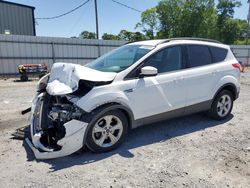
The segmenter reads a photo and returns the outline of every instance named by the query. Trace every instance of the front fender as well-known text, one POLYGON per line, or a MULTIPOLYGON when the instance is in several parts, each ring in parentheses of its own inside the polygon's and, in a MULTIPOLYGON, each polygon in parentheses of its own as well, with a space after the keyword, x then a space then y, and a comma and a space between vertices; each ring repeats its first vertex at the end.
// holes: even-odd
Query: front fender
POLYGON ((131 109, 131 107, 130 102, 128 98, 124 93, 119 91, 120 92, 109 92, 105 93, 101 92, 96 92, 96 94, 92 94, 90 93, 87 95, 81 98, 77 101, 75 103, 76 105, 86 112, 90 112, 95 109, 105 104, 113 103, 117 103, 122 105, 130 109, 131 109))

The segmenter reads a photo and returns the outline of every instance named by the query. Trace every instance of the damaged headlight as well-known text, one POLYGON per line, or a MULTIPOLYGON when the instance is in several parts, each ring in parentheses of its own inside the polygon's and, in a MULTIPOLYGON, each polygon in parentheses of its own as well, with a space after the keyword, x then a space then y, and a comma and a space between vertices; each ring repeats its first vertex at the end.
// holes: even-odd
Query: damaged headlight
POLYGON ((40 92, 44 92, 46 89, 50 74, 51 73, 47 74, 41 78, 38 82, 36 90, 40 93, 40 92))
POLYGON ((61 149, 61 146, 58 145, 58 141, 64 138, 66 134, 65 124, 73 120, 77 120, 80 121, 84 112, 78 107, 74 104, 69 101, 65 96, 52 96, 45 92, 39 97, 36 104, 33 115, 33 134, 39 134, 39 142, 45 147, 56 151, 61 149))

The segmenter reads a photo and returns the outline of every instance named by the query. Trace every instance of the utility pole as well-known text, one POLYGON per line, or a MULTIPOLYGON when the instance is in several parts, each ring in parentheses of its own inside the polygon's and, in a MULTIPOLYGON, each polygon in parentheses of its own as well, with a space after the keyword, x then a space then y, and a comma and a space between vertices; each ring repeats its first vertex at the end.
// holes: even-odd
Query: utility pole
POLYGON ((247 26, 246 40, 246 46, 248 44, 248 40, 249 36, 250 24, 249 26, 250 22, 250 0, 248 0, 249 8, 247 18, 248 28, 247 26))
POLYGON ((95 10, 96 24, 96 38, 99 39, 99 32, 98 19, 98 11, 97 4, 97 0, 95 0, 95 10))

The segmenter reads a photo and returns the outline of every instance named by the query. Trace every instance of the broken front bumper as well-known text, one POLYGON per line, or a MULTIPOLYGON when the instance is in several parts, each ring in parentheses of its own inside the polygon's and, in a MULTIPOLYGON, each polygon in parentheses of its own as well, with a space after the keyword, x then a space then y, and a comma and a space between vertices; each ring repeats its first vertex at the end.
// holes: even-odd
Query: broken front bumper
POLYGON ((43 130, 36 128, 38 127, 42 127, 42 123, 43 107, 44 104, 43 99, 44 93, 39 93, 35 98, 32 103, 31 116, 31 139, 30 141, 27 137, 25 140, 34 153, 35 157, 38 159, 48 159, 61 157, 69 155, 75 152, 83 147, 85 138, 85 134, 88 123, 73 119, 63 124, 64 129, 65 127, 65 132, 66 132, 63 138, 57 141, 57 145, 61 148, 58 150, 48 147, 46 147, 42 144, 41 139, 43 134, 43 130))

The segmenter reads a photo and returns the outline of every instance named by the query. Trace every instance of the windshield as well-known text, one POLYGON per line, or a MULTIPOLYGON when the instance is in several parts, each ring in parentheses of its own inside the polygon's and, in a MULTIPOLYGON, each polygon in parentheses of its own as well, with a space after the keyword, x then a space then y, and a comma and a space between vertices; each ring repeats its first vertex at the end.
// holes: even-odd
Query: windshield
POLYGON ((113 50, 105 55, 86 65, 86 67, 105 72, 119 72, 129 67, 130 66, 150 51, 155 47, 151 46, 133 45, 132 45, 126 45, 113 50))

